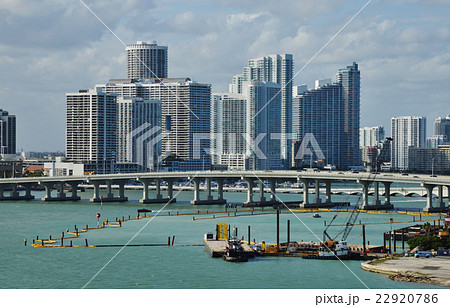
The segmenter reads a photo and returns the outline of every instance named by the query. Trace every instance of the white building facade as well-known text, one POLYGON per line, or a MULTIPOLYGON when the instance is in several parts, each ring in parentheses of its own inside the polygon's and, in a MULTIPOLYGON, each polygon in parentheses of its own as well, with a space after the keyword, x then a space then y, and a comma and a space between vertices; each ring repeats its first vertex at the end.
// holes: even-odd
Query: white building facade
POLYGON ((66 157, 71 161, 85 163, 86 165, 85 170, 97 173, 108 173, 112 170, 116 155, 117 131, 117 95, 104 93, 98 87, 97 89, 81 90, 77 93, 66 93, 66 157))
POLYGON ((426 118, 417 116, 404 116, 400 117, 395 117, 391 119, 391 135, 393 139, 391 147, 391 160, 392 168, 396 170, 408 170, 409 160, 409 156, 408 152, 410 147, 425 147, 426 141, 426 118))
POLYGON ((143 41, 139 41, 135 44, 126 45, 127 73, 127 79, 140 79, 163 78, 168 78, 168 46, 158 46, 156 41, 147 42, 143 41))
POLYGON ((213 163, 227 165, 229 169, 241 169, 260 170, 283 169, 281 154, 281 108, 280 85, 272 82, 254 81, 245 81, 241 85, 243 94, 230 93, 214 94, 211 108, 212 112, 212 133, 213 163))
POLYGON ((156 171, 159 164, 158 160, 161 156, 161 101, 157 100, 146 100, 136 97, 119 97, 117 102, 118 114, 117 125, 118 123, 117 163, 135 163, 139 166, 141 171, 156 171))
POLYGON ((290 154, 290 142, 289 137, 292 132, 292 98, 293 90, 292 86, 293 70, 293 54, 275 54, 256 58, 248 60, 248 66, 243 68, 243 73, 234 76, 232 82, 229 87, 230 92, 242 94, 245 89, 242 82, 251 81, 262 81, 275 83, 281 86, 278 94, 280 101, 281 115, 281 155, 283 162, 282 168, 289 168, 290 154))

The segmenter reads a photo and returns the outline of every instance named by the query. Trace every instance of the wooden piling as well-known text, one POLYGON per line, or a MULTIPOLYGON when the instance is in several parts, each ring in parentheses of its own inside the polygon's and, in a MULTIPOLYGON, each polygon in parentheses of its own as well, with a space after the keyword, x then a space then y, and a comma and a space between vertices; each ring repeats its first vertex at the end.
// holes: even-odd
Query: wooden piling
POLYGON ((404 238, 404 228, 402 228, 401 236, 402 244, 402 249, 404 252, 405 246, 404 241, 405 243, 404 238))
POLYGON ((251 241, 251 227, 252 226, 248 225, 248 241, 249 245, 251 241))
POLYGON ((27 246, 27 239, 25 237, 24 242, 24 246, 27 246))
POLYGON ((85 239, 85 244, 87 248, 88 246, 88 239, 85 239))
POLYGON ((289 247, 290 239, 290 220, 287 220, 287 247, 289 247))
POLYGON ((392 231, 390 231, 389 234, 389 254, 393 255, 392 254, 392 231))
POLYGON ((168 240, 168 244, 166 245, 170 246, 170 240, 171 242, 170 237, 169 235, 168 240))
POLYGON ((70 242, 70 245, 68 246, 73 247, 72 243, 72 239, 70 242))
POLYGON ((277 212, 276 217, 276 225, 277 241, 277 250, 279 250, 279 209, 277 209, 276 212, 277 212))
POLYGON ((362 231, 363 243, 363 255, 367 254, 366 253, 366 243, 365 230, 365 226, 363 223, 362 227, 362 231))
POLYGON ((393 248, 395 254, 396 252, 396 233, 394 229, 393 234, 393 248))
POLYGON ((171 246, 172 245, 173 246, 174 245, 175 235, 173 235, 172 240, 171 246))

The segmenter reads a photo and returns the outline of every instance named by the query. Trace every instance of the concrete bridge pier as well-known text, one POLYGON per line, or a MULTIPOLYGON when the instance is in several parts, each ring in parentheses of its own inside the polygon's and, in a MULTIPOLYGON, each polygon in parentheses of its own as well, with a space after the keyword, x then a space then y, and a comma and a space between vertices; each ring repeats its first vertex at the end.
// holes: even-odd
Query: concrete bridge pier
POLYGON ((30 183, 23 183, 19 184, 24 187, 25 189, 25 195, 19 195, 19 191, 17 190, 17 186, 18 184, 13 184, 11 193, 9 193, 9 196, 5 196, 4 192, 7 187, 11 185, 9 184, 1 184, 0 187, 0 201, 5 200, 31 200, 35 198, 32 194, 31 196, 31 190, 32 184, 30 183))
POLYGON ((224 204, 227 202, 226 201, 223 197, 223 182, 222 180, 221 196, 221 200, 218 196, 218 199, 214 200, 212 195, 211 188, 211 183, 212 179, 210 178, 206 178, 206 189, 207 195, 205 200, 201 200, 200 197, 200 186, 201 178, 195 178, 192 180, 194 183, 194 199, 191 201, 191 205, 205 205, 220 204, 224 204))
POLYGON ((21 200, 31 200, 35 198, 31 193, 32 183, 22 183, 24 184, 20 184, 25 188, 25 195, 21 197, 21 200))
POLYGON ((438 208, 445 209, 445 204, 443 200, 443 187, 442 185, 438 185, 438 204, 436 204, 440 207, 438 208))
POLYGON ((266 200, 264 196, 264 182, 263 180, 259 180, 259 202, 262 203, 266 202, 266 200))
POLYGON ((52 201, 53 199, 51 193, 52 190, 54 186, 54 182, 40 182, 40 185, 43 185, 45 189, 45 195, 42 199, 41 197, 41 201, 52 201))
POLYGON ((333 181, 329 180, 325 180, 326 188, 326 203, 330 203, 332 202, 331 197, 332 193, 331 192, 331 182, 333 181))
POLYGON ((167 182, 168 186, 167 191, 168 189, 168 196, 167 198, 163 198, 161 194, 161 180, 159 179, 149 179, 139 178, 139 177, 135 179, 143 184, 143 195, 142 199, 139 200, 139 203, 143 204, 158 203, 164 203, 171 202, 171 203, 176 201, 177 200, 173 198, 173 180, 168 180, 167 182), (156 193, 156 197, 154 198, 153 199, 149 198, 149 186, 151 182, 152 182, 155 181, 156 193))
POLYGON ((309 186, 310 180, 308 179, 302 179, 300 180, 303 186, 303 201, 300 207, 305 208, 309 207, 309 186))
POLYGON ((382 182, 385 188, 385 200, 383 205, 378 197, 380 196, 379 189, 379 182, 374 182, 374 199, 372 203, 373 204, 369 204, 368 195, 368 191, 371 181, 359 180, 358 181, 363 187, 363 203, 359 209, 366 210, 392 210, 393 206, 390 202, 390 187, 393 182, 382 182))
POLYGON ((206 178, 206 185, 207 195, 206 199, 210 201, 211 199, 212 201, 213 197, 211 193, 211 178, 206 178))
POLYGON ((247 200, 244 204, 244 206, 246 205, 250 205, 254 204, 253 199, 253 195, 254 179, 252 178, 243 178, 247 183, 247 200))
POLYGON ((361 204, 360 209, 364 209, 369 207, 369 197, 368 193, 369 187, 371 183, 370 181, 360 180, 357 181, 357 182, 362 185, 363 191, 362 190, 363 199, 362 206, 361 204))
POLYGON ((431 213, 432 212, 446 212, 447 210, 444 203, 443 204, 442 195, 442 186, 440 185, 430 184, 426 184, 422 183, 422 187, 426 188, 427 194, 427 204, 423 211, 431 213), (433 193, 432 195, 433 190, 437 185, 438 187, 438 198, 439 200, 438 207, 434 207, 433 204, 433 193))
POLYGON ((224 200, 223 193, 224 179, 220 178, 221 179, 217 179, 218 189, 217 188, 218 196, 218 200, 224 200))
POLYGON ((379 199, 379 182, 375 181, 374 184, 374 199, 372 203, 372 205, 376 206, 380 206, 381 205, 381 201, 379 199))
POLYGON ((101 201, 100 196, 100 182, 98 181, 95 181, 91 182, 94 187, 94 188, 93 198, 91 198, 90 202, 99 202, 101 201))
POLYGON ((316 204, 320 204, 321 203, 320 192, 320 182, 319 180, 315 180, 315 202, 316 204))
POLYGON ((95 180, 89 181, 94 187, 94 193, 93 198, 89 199, 91 203, 106 202, 124 202, 128 200, 128 199, 124 194, 124 186, 126 182, 126 180, 116 180, 116 181, 109 179, 105 179, 107 180, 101 179, 103 180, 95 180), (106 197, 100 197, 100 185, 102 181, 105 182, 106 180, 106 188, 107 192, 106 197), (115 197, 112 191, 112 184, 115 183, 119 185, 119 196, 115 197))
POLYGON ((270 202, 277 202, 276 197, 276 181, 275 179, 271 179, 270 182, 270 202))
POLYGON ((81 198, 77 193, 78 185, 82 183, 82 181, 73 181, 68 183, 71 187, 71 195, 70 200, 73 201, 80 200, 81 198))

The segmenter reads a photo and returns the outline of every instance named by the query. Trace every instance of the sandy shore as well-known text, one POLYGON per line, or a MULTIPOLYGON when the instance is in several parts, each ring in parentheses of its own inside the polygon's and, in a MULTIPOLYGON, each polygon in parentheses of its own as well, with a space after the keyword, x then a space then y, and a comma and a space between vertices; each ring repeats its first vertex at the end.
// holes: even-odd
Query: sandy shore
POLYGON ((389 259, 382 261, 370 261, 361 264, 362 269, 368 271, 385 274, 389 275, 390 279, 394 280, 412 282, 418 282, 436 284, 442 285, 450 287, 450 257, 417 258, 411 257, 398 257, 400 258, 389 259))

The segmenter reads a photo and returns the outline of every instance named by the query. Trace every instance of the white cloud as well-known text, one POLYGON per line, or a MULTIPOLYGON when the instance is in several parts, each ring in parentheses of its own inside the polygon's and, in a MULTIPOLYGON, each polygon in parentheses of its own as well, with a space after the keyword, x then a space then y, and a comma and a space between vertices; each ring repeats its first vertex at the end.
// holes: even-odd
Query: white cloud
MULTIPOLYGON (((204 1, 166 1, 124 0, 102 1, 85 0, 88 6, 127 44, 139 40, 154 40, 169 46, 169 74, 174 77, 189 76, 200 82, 212 83, 214 91, 226 90, 233 75, 241 72, 248 59, 274 53, 293 53, 296 73, 367 1, 285 1, 281 2, 256 0, 204 1)), ((34 1, 14 0, 2 0, 0 6, 0 107, 18 116, 18 146, 30 150, 55 150, 64 148, 65 92, 75 91, 125 75, 125 62, 124 47, 79 1, 51 0, 34 1)), ((434 1, 421 2, 400 1, 394 3, 390 1, 373 2, 338 35, 302 72, 294 82, 312 84, 313 80, 334 77, 337 69, 357 61, 360 65, 362 80, 362 125, 384 124, 388 129, 391 116, 404 115, 413 110, 429 118, 429 123, 433 121, 433 116, 448 114, 448 81, 450 77, 450 22, 444 8, 448 1, 434 1), (427 109, 422 108, 426 101, 427 109)))

